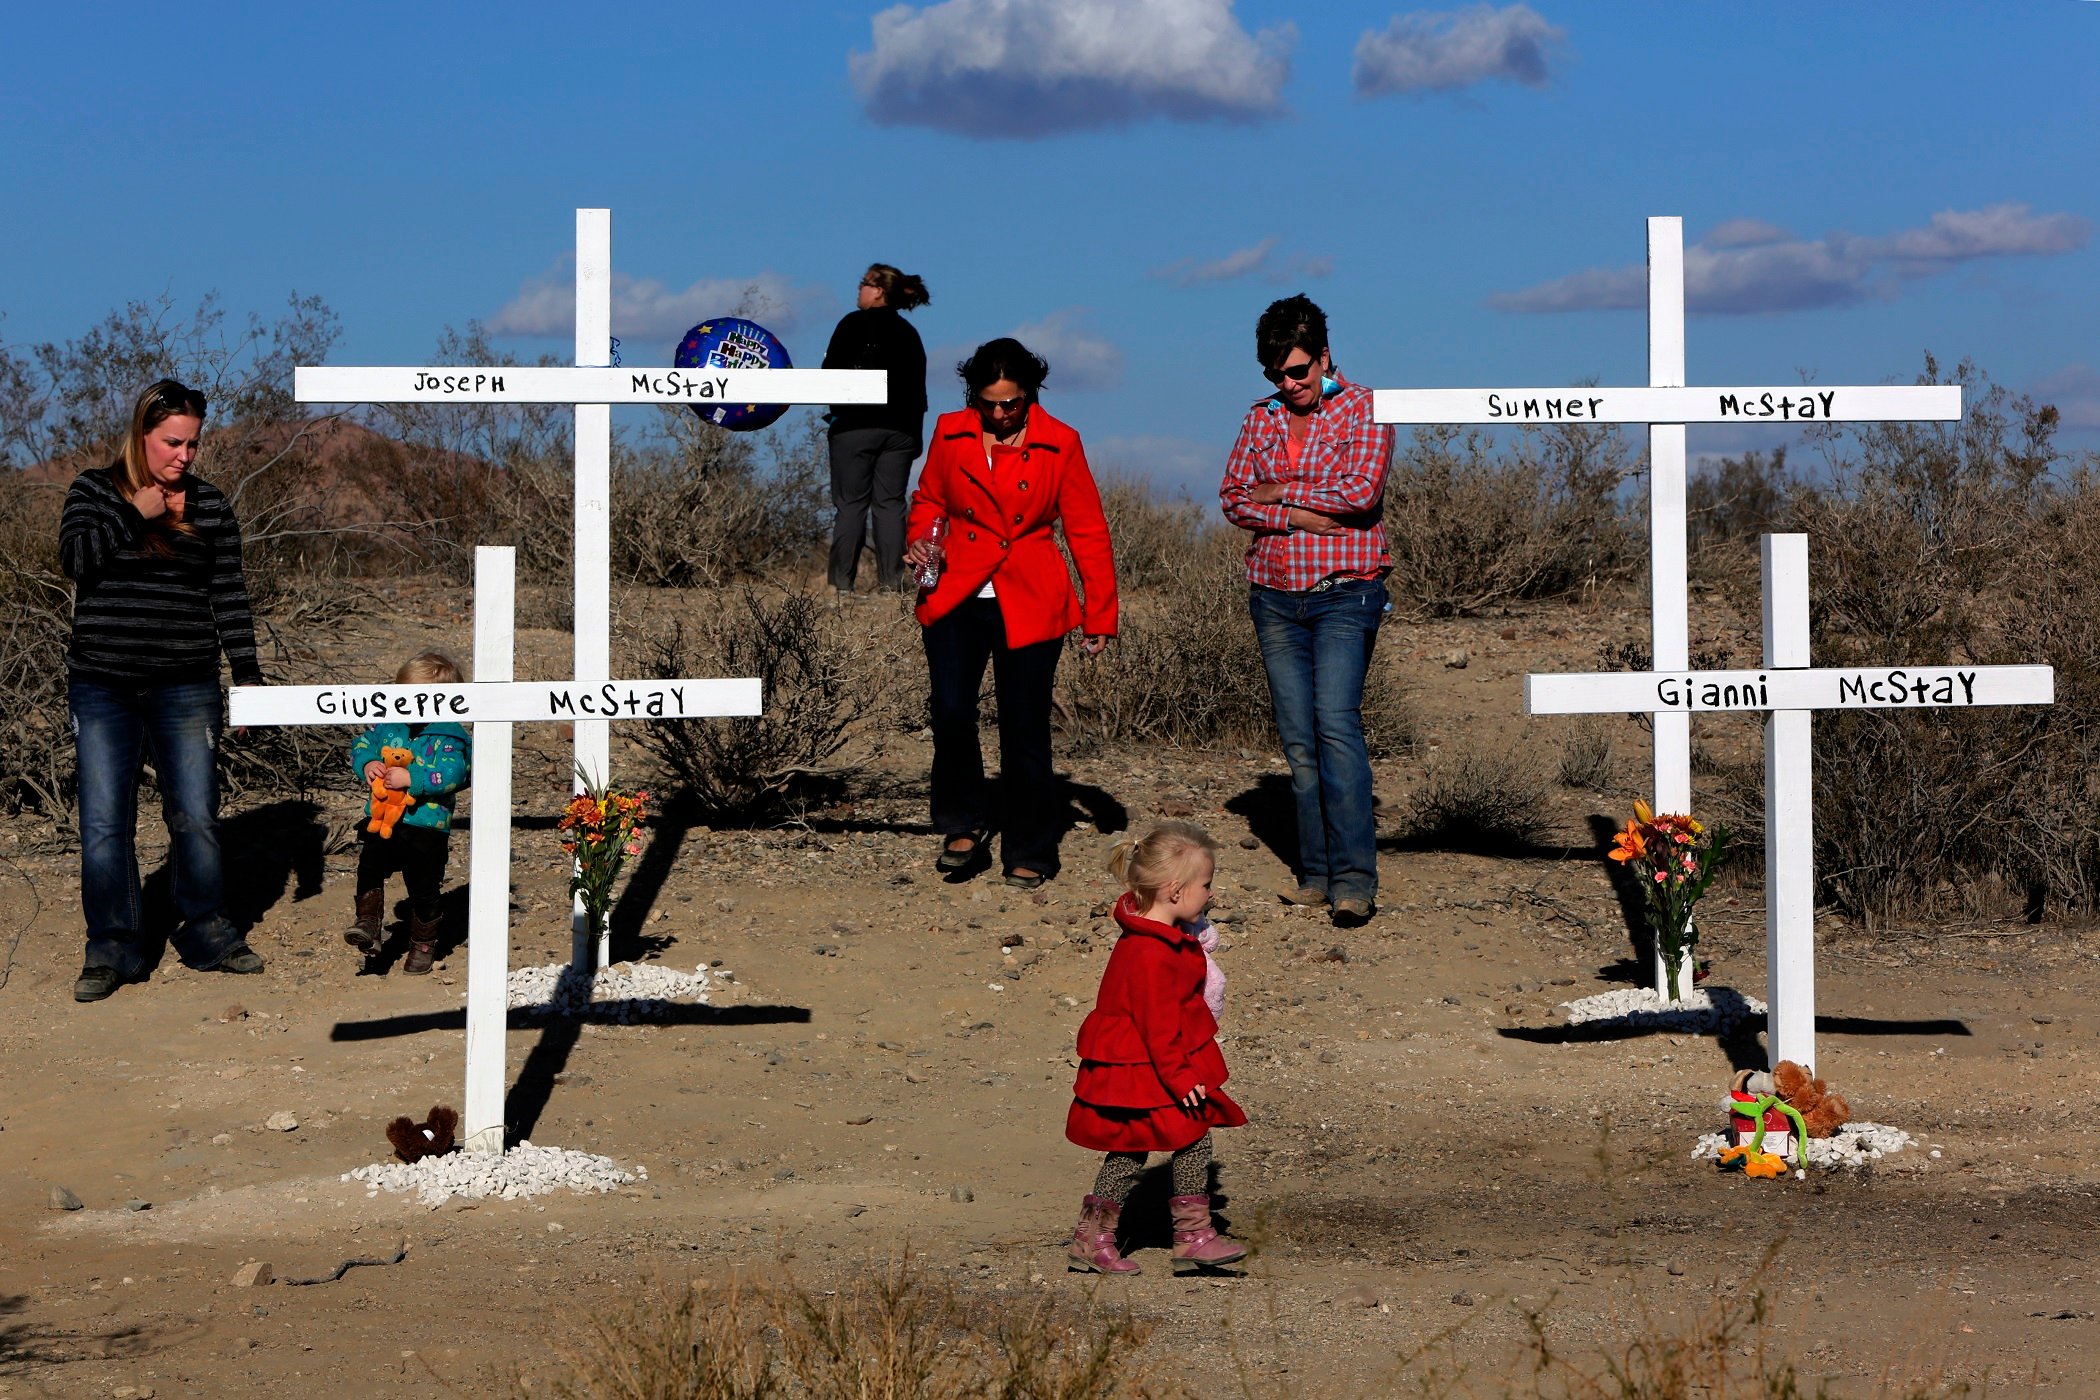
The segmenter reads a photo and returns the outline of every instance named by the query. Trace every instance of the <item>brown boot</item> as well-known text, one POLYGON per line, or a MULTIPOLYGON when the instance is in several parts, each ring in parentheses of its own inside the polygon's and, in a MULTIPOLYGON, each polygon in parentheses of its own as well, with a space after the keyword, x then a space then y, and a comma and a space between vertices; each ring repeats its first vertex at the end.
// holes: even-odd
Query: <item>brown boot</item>
POLYGON ((1245 1248, 1218 1234, 1214 1227, 1210 1198, 1207 1194, 1170 1197, 1169 1206, 1173 1229, 1173 1243, 1170 1257, 1174 1272, 1178 1274, 1230 1264, 1245 1257, 1245 1248))
POLYGON ((355 917, 353 923, 344 930, 343 935, 345 943, 362 954, 369 954, 377 950, 382 940, 384 913, 384 889, 380 887, 358 892, 355 897, 355 917))
POLYGON ((1074 1229, 1069 1248, 1068 1271, 1089 1271, 1115 1275, 1139 1273, 1139 1266, 1122 1255, 1116 1245, 1116 1232, 1121 1208, 1116 1202, 1090 1194, 1084 1198, 1082 1212, 1074 1229))
POLYGON ((402 972, 409 975, 424 975, 431 972, 434 964, 436 942, 441 926, 441 919, 434 918, 426 922, 411 910, 410 923, 411 948, 402 965, 402 972))

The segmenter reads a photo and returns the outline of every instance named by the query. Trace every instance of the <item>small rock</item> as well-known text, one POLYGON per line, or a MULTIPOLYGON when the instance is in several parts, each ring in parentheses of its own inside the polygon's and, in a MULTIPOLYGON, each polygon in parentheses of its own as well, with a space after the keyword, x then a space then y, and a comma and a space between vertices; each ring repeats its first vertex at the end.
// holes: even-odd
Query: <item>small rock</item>
POLYGON ((2035 1014, 2030 1018, 2034 1023, 2040 1025, 2047 1025, 2052 1024, 2055 1019, 2053 1015, 2045 1014, 2035 1014))
POLYGON ((1239 843, 1242 849, 1255 850, 1260 848, 1260 840, 1250 835, 1240 838, 1239 843))
POLYGON ((866 1213, 867 1207, 862 1204, 855 1204, 847 1207, 845 1213, 847 1218, 856 1218, 866 1213))
POLYGON ((1550 979, 1550 984, 1556 986, 1569 986, 1574 985, 1575 979, 1570 976, 1558 976, 1550 979))
POLYGON ((223 1023, 228 1023, 240 1020, 246 1019, 250 1014, 244 1006, 236 1003, 228 1006, 220 1015, 219 1020, 223 1023))
POLYGON ((1319 1062, 1323 1064, 1335 1064, 1340 1057, 1332 1050, 1322 1050, 1317 1057, 1319 1062))
POLYGON ((210 1141, 212 1145, 219 1146, 225 1146, 231 1143, 232 1139, 230 1133, 223 1133, 214 1134, 210 1141))
POLYGON ((1472 1295, 1467 1292, 1460 1292, 1452 1294, 1449 1301, 1454 1305, 1470 1307, 1474 1305, 1475 1301, 1472 1295))
POLYGON ((951 1201, 958 1203, 969 1203, 974 1202, 974 1191, 966 1186, 959 1184, 952 1186, 949 1194, 951 1201))
POLYGON ((1040 957, 1039 950, 1027 948, 1015 950, 1011 955, 1011 970, 1017 970, 1033 965, 1040 957))
POLYGON ((133 1198, 125 1203, 124 1209, 131 1212, 143 1212, 151 1209, 151 1203, 143 1199, 133 1198))
POLYGON ((55 1185, 49 1190, 49 1208, 64 1211, 76 1211, 83 1208, 83 1203, 77 1195, 62 1185, 55 1185))
POLYGON ((242 1336, 232 1339, 231 1348, 235 1353, 241 1353, 254 1349, 256 1344, 253 1338, 242 1336))
POLYGON ((1025 936, 1018 932, 1004 933, 1000 938, 1000 947, 1010 949, 1020 947, 1025 943, 1025 936))
POLYGON ((233 1275, 232 1284, 237 1287, 252 1287, 274 1283, 274 1268, 269 1262, 257 1260, 244 1265, 233 1275))
POLYGON ((1367 1285, 1358 1284, 1341 1290, 1334 1295, 1332 1302, 1339 1307, 1353 1307, 1370 1308, 1377 1307, 1381 1300, 1376 1290, 1367 1285))
POLYGON ((1681 1264, 1674 1262, 1666 1264, 1666 1273, 1671 1276, 1675 1277, 1679 1277, 1683 1276, 1685 1272, 1684 1268, 1681 1264))
POLYGON ((1444 1004, 1455 1006, 1462 1005, 1463 1003, 1461 998, 1455 995, 1446 994, 1440 999, 1444 1004))
POLYGON ((861 1114, 844 1120, 848 1126, 863 1126, 873 1121, 873 1114, 861 1114))
POLYGON ((1448 669, 1465 669, 1469 664, 1470 658, 1468 650, 1462 647, 1448 652, 1443 662, 1448 669))
POLYGON ((725 913, 733 912, 737 906, 737 900, 725 897, 716 899, 715 903, 718 910, 725 913))
POLYGON ((272 1114, 265 1120, 264 1127, 273 1131, 287 1132, 294 1130, 299 1126, 297 1118, 289 1111, 281 1110, 272 1114))
POLYGON ((907 1070, 903 1077, 907 1083, 916 1085, 923 1084, 927 1081, 925 1076, 913 1071, 907 1070))

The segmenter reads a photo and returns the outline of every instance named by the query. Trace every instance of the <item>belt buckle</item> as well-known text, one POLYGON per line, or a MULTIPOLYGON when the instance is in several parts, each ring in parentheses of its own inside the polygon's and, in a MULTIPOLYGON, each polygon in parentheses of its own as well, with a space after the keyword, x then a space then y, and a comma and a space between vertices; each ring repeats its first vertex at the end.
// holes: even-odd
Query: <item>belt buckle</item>
POLYGON ((1331 575, 1305 590, 1312 594, 1323 593, 1337 586, 1340 580, 1337 576, 1331 575))

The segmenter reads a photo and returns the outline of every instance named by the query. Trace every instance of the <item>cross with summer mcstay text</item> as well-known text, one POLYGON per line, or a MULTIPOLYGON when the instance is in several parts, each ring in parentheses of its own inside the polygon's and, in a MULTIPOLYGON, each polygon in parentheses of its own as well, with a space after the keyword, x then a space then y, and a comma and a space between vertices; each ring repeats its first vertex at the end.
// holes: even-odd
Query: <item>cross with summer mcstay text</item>
MULTIPOLYGON (((611 218, 609 209, 576 209, 576 297, 574 367, 518 366, 296 367, 295 396, 300 403, 454 403, 572 404, 574 410, 573 675, 579 682, 602 681, 610 675, 610 404, 680 404, 701 409, 710 404, 880 404, 886 400, 886 372, 873 370, 608 368, 612 344, 611 218)), ((574 767, 580 792, 583 773, 609 783, 609 731, 601 720, 586 719, 574 723, 574 767)), ((572 907, 573 962, 580 968, 609 961, 607 947, 588 948, 581 902, 572 907)))
MULTIPOLYGON (((1649 424, 1649 488, 1652 664, 1658 672, 1683 672, 1689 665, 1686 423, 1955 421, 1961 417, 1960 386, 1896 386, 1686 387, 1682 218, 1664 215, 1647 219, 1648 273, 1649 387, 1374 390, 1374 419, 1387 424, 1482 424, 1523 427, 1562 423, 1649 424)), ((1654 811, 1689 813, 1692 806, 1690 712, 1664 709, 1654 715, 1654 811)), ((1659 950, 1652 971, 1658 991, 1668 986, 1659 950)))
POLYGON ((1809 579, 1806 535, 1788 534, 1761 537, 1764 667, 1754 671, 1534 674, 1526 678, 1526 712, 1532 714, 1648 712, 1656 717, 1705 711, 1766 711, 1765 774, 1767 1049, 1771 1066, 1787 1058, 1813 1071, 1815 1060, 1813 805, 1811 720, 1814 710, 1971 707, 2054 703, 2053 669, 2048 665, 2000 666, 1812 668, 1809 663, 1809 579))
POLYGON ((474 595, 474 681, 456 684, 380 685, 235 686, 229 692, 229 721, 235 725, 368 725, 382 719, 410 723, 440 719, 473 725, 463 1144, 471 1151, 494 1154, 503 1152, 508 1012, 512 723, 572 720, 592 714, 606 720, 752 716, 761 714, 761 682, 756 678, 722 679, 514 681, 513 676, 515 569, 514 549, 483 546, 476 549, 474 595))

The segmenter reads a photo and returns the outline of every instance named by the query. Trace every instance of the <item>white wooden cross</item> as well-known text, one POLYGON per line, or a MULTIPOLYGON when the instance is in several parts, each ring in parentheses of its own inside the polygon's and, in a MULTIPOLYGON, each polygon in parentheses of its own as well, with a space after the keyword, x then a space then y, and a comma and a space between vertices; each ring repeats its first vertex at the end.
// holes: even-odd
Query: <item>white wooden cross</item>
POLYGON ((1761 539, 1764 667, 1754 671, 1534 674, 1526 678, 1527 714, 1650 712, 1658 718, 1704 711, 1766 711, 1765 800, 1767 965, 1767 1046, 1771 1065, 1787 1058, 1813 1070, 1815 1001, 1811 719, 1813 711, 1880 708, 1957 708, 2054 703, 2053 669, 2048 665, 1866 668, 1813 668, 1809 656, 1809 578, 1806 535, 1766 535, 1761 539))
MULTIPOLYGON (((1374 390, 1374 419, 1389 424, 1483 424, 1524 427, 1564 423, 1648 424, 1652 664, 1659 673, 1689 668, 1686 496, 1686 423, 1741 423, 1951 421, 1960 418, 1960 386, 1686 386, 1682 218, 1664 215, 1647 219, 1649 374, 1648 387, 1374 390)), ((1654 716, 1654 809, 1659 812, 1691 812, 1690 713, 1665 711, 1654 716)), ((1667 986, 1659 950, 1652 973, 1658 990, 1667 986)))
MULTIPOLYGON (((294 396, 302 403, 566 403, 574 405, 574 677, 580 682, 603 680, 610 674, 610 405, 653 403, 697 406, 712 403, 881 404, 887 395, 886 372, 861 370, 760 370, 611 368, 611 217, 609 209, 576 209, 576 296, 574 368, 498 366, 369 367, 296 367, 294 396)), ((610 782, 609 737, 605 723, 586 718, 574 724, 574 763, 579 792, 585 773, 610 782)), ((610 951, 604 940, 591 950, 584 940, 585 919, 579 902, 572 909, 576 964, 607 963, 610 951)))
POLYGON ((759 679, 600 680, 513 681, 515 560, 512 548, 483 546, 476 549, 474 597, 474 677, 470 683, 423 685, 235 686, 229 693, 230 722, 235 725, 348 725, 363 728, 382 721, 408 723, 443 721, 473 725, 471 780, 473 796, 469 866, 468 967, 463 1144, 472 1152, 499 1153, 503 1150, 508 1008, 512 723, 520 722, 755 716, 762 712, 759 679))

